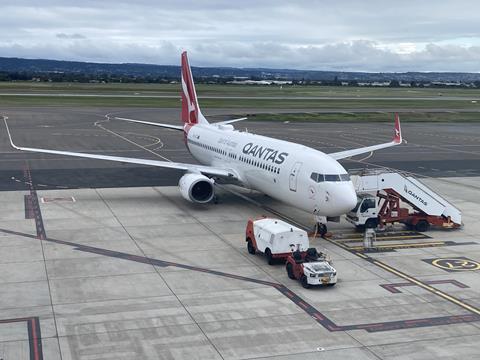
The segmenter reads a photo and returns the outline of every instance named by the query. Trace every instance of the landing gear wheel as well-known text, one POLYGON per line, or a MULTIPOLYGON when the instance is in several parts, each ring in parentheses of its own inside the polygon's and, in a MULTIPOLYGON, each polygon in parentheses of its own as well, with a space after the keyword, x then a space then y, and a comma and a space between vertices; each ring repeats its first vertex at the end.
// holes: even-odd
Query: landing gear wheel
POLYGON ((327 227, 326 225, 321 223, 317 223, 317 232, 321 237, 325 236, 325 235, 327 232, 327 227))
POLYGON ((291 263, 287 263, 286 268, 287 274, 290 279, 295 279, 295 277, 293 271, 292 265, 291 263))
POLYGON ((257 252, 256 251, 255 247, 254 247, 251 239, 247 239, 247 247, 248 253, 253 255, 257 252))
POLYGON ((426 232, 429 228, 429 223, 425 220, 420 220, 415 226, 416 231, 422 232, 426 232))
POLYGON ((300 280, 302 285, 305 289, 309 289, 310 288, 310 284, 308 284, 308 280, 306 276, 307 275, 303 275, 300 280))
POLYGON ((371 219, 373 218, 369 219, 365 222, 365 228, 369 228, 372 229, 376 228, 378 225, 378 220, 376 219, 371 219))
POLYGON ((268 247, 265 251, 265 255, 267 259, 269 265, 273 265, 274 264, 274 260, 270 249, 268 247))

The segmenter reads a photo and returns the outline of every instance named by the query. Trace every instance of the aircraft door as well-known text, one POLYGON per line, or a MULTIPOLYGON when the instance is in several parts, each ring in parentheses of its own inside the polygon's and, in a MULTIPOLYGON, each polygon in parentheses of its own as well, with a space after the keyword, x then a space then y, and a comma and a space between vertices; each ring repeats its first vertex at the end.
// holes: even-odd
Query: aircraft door
POLYGON ((302 163, 300 162, 296 162, 292 168, 291 171, 289 178, 289 184, 290 190, 296 192, 297 190, 297 182, 298 174, 302 165, 302 163))

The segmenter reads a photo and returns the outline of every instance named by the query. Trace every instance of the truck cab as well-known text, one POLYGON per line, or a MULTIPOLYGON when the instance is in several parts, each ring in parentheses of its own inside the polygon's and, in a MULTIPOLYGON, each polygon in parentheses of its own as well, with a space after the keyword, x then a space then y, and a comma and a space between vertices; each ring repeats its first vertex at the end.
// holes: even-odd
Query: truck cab
POLYGON ((353 224, 358 228, 366 227, 367 228, 373 228, 377 227, 378 223, 378 219, 379 209, 377 200, 376 196, 367 193, 357 194, 357 204, 351 211, 346 214, 346 220, 353 224))

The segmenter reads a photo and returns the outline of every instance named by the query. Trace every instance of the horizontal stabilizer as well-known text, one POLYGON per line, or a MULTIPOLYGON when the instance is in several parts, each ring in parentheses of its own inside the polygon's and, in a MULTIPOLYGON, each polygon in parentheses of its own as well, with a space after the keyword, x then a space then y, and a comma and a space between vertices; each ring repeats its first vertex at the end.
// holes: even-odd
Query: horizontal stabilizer
POLYGON ((249 119, 247 117, 243 117, 241 118, 234 119, 218 122, 213 125, 225 125, 241 121, 249 119))
POLYGON ((115 117, 116 120, 126 121, 129 122, 142 124, 146 125, 155 126, 161 127, 174 130, 178 130, 183 131, 183 126, 177 125, 166 124, 160 123, 137 120, 127 118, 115 117))

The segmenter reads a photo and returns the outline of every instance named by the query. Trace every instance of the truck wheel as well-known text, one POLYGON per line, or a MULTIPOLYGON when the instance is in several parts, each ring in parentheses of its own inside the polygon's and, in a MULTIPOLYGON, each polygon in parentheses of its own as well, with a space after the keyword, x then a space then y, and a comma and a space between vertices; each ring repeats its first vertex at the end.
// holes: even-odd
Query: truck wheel
POLYGON ((376 219, 371 218, 369 219, 365 222, 365 228, 372 228, 370 229, 376 228, 378 224, 378 220, 376 219))
POLYGON ((257 252, 256 251, 255 247, 254 247, 251 239, 249 237, 247 240, 247 247, 248 253, 253 255, 257 252))
POLYGON ((295 279, 295 277, 293 271, 292 265, 291 263, 287 263, 286 265, 286 269, 288 277, 291 279, 295 279))
POLYGON ((308 280, 306 276, 304 275, 302 275, 301 280, 300 280, 302 285, 305 289, 309 289, 310 288, 310 284, 308 284, 308 280))
POLYGON ((420 232, 424 232, 428 230, 429 228, 429 223, 425 220, 421 220, 415 225, 415 229, 420 232))
POLYGON ((268 247, 265 251, 265 255, 267 259, 269 265, 273 265, 274 264, 274 260, 270 249, 268 247))

